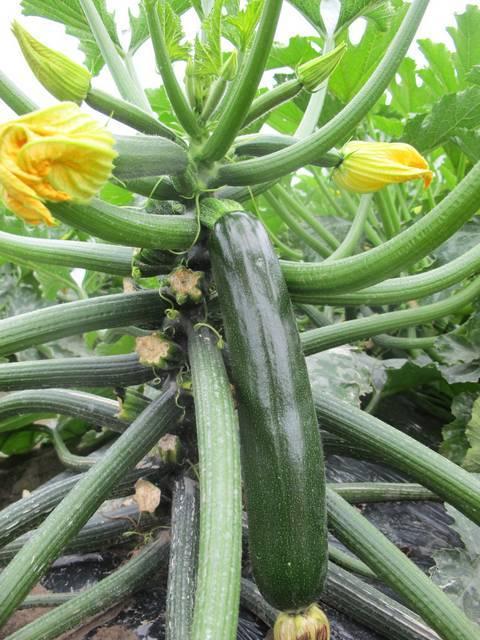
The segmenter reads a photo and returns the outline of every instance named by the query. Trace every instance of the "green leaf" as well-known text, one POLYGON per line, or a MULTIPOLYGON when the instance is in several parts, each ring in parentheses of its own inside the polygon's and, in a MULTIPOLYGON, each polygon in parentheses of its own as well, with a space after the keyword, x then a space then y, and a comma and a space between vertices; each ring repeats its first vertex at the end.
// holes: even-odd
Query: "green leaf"
POLYGON ((99 344, 95 347, 95 354, 103 356, 119 355, 131 353, 135 350, 135 338, 130 335, 124 335, 117 339, 116 341, 107 343, 103 342, 99 344))
MULTIPOLYGON (((149 33, 145 10, 142 2, 139 3, 137 16, 129 9, 129 19, 131 35, 128 50, 129 54, 133 55, 149 37, 149 33)), ((175 14, 179 17, 191 7, 189 0, 170 0, 170 4, 175 14)))
POLYGON ((432 579, 461 610, 472 620, 477 622, 480 618, 480 528, 465 516, 449 505, 445 505, 448 514, 454 519, 454 523, 450 525, 459 535, 463 544, 463 548, 449 549, 442 549, 434 552, 433 557, 436 565, 430 569, 432 579))
POLYGON ((274 128, 277 131, 283 134, 290 135, 294 134, 301 120, 303 113, 294 102, 290 101, 279 106, 270 113, 267 120, 267 124, 274 128))
POLYGON ((180 132, 182 131, 179 124, 174 114, 164 88, 163 86, 157 89, 146 89, 146 94, 152 108, 162 122, 168 126, 180 132))
POLYGON ((137 16, 129 9, 130 39, 128 50, 129 54, 133 55, 149 37, 149 33, 147 21, 143 3, 139 3, 139 12, 137 16))
POLYGON ((470 471, 476 472, 480 471, 480 398, 477 398, 473 404, 471 417, 466 427, 465 434, 470 446, 466 453, 463 465, 464 468, 470 471))
POLYGON ((22 271, 17 267, 9 263, 0 266, 0 318, 4 318, 27 312, 45 306, 45 302, 41 298, 38 291, 33 285, 22 280, 22 271))
POLYGON ((418 39, 419 48, 428 62, 428 68, 423 70, 419 70, 419 75, 430 88, 438 95, 442 95, 445 93, 455 93, 459 88, 454 65, 452 53, 448 49, 444 43, 435 43, 428 39, 418 39))
POLYGON ((201 78, 215 78, 219 76, 223 61, 222 57, 221 42, 222 14, 223 0, 215 0, 214 4, 210 12, 202 22, 203 38, 197 37, 195 41, 194 74, 201 78))
POLYGON ((477 383, 480 378, 480 313, 475 313, 453 334, 448 334, 440 336, 436 339, 434 348, 442 362, 437 366, 445 379, 449 384, 468 382, 477 383))
MULTIPOLYGON (((85 65, 93 75, 97 75, 104 65, 104 61, 95 40, 81 6, 79 0, 22 0, 21 4, 23 15, 37 16, 61 23, 65 26, 66 33, 80 39, 80 48, 85 54, 85 65)), ((114 16, 106 9, 106 0, 93 0, 96 8, 112 40, 121 52, 121 47, 116 30, 114 16)))
POLYGON ((443 441, 440 447, 440 453, 450 460, 461 466, 463 464, 469 445, 465 432, 466 426, 471 416, 473 403, 476 398, 476 394, 467 392, 454 397, 451 406, 451 412, 455 419, 442 427, 442 435, 443 441))
POLYGON ((336 29, 337 33, 351 25, 358 18, 363 17, 372 22, 379 31, 387 31, 390 26, 395 13, 395 5, 389 0, 341 0, 341 7, 336 29))
POLYGON ((441 380, 442 376, 436 367, 434 363, 427 362, 427 363, 414 362, 410 360, 398 359, 383 360, 382 365, 385 370, 385 379, 381 391, 387 395, 393 395, 436 382, 441 380))
POLYGON ((404 128, 402 121, 397 118, 391 117, 386 117, 379 115, 372 115, 371 121, 375 128, 378 129, 384 133, 390 138, 398 138, 402 135, 404 128))
POLYGON ((224 20, 223 31, 222 35, 226 38, 240 51, 245 52, 249 46, 255 33, 255 29, 260 18, 264 0, 250 0, 244 9, 238 10, 232 15, 227 15, 224 20))
POLYGON ((463 129, 459 129, 453 139, 453 140, 472 163, 477 163, 480 159, 480 131, 474 131, 463 129))
POLYGON ((435 266, 440 266, 452 261, 472 248, 480 242, 480 219, 474 218, 454 234, 434 252, 436 262, 435 266))
POLYGON ((70 269, 63 267, 52 267, 45 265, 38 266, 31 263, 26 263, 33 269, 33 273, 39 284, 44 298, 52 302, 57 300, 57 296, 59 292, 66 293, 70 290, 76 292, 79 288, 71 276, 70 269))
POLYGON ((45 440, 46 436, 33 429, 23 429, 21 430, 3 434, 0 435, 0 452, 5 455, 9 456, 14 455, 25 454, 31 450, 40 442, 45 440))
POLYGON ((467 75, 474 65, 480 64, 480 8, 472 4, 467 6, 464 13, 456 16, 457 27, 450 27, 446 29, 455 43, 456 51, 454 55, 458 75, 461 82, 464 83, 467 75))
POLYGON ((341 63, 330 77, 329 86, 330 90, 343 102, 347 102, 356 94, 369 78, 378 65, 397 30, 408 7, 404 5, 395 12, 395 16, 388 31, 380 32, 375 24, 369 23, 361 40, 356 46, 349 41, 347 30, 343 33, 339 41, 346 41, 348 46, 341 63))
POLYGON ((377 366, 377 361, 369 356, 346 346, 337 348, 310 356, 306 359, 310 382, 312 389, 327 392, 342 400, 359 407, 362 397, 372 392, 373 388, 373 373, 377 366))
POLYGON ((289 39, 288 45, 276 45, 272 47, 266 67, 266 69, 273 69, 283 67, 290 67, 294 69, 300 64, 319 56, 319 46, 320 42, 318 38, 314 37, 307 37, 295 36, 289 39), (312 45, 317 43, 317 48, 312 45))
POLYGON ((190 48, 188 43, 182 42, 184 35, 180 16, 173 8, 168 0, 160 0, 157 5, 160 22, 164 35, 167 49, 171 62, 188 59, 190 48))
POLYGON ((133 203, 134 197, 132 193, 126 189, 110 182, 101 189, 99 196, 102 200, 118 206, 122 206, 127 205, 133 203))
POLYGON ((326 28, 320 13, 320 0, 289 0, 290 4, 296 8, 317 30, 323 36, 326 32, 326 28))
POLYGON ((468 73, 466 77, 467 81, 473 84, 480 85, 480 65, 476 65, 472 67, 472 68, 468 73))
POLYGON ((397 111, 404 116, 408 116, 412 113, 426 111, 435 98, 435 95, 427 84, 420 86, 417 85, 417 69, 415 61, 410 58, 405 58, 399 67, 396 75, 389 87, 392 96, 391 109, 397 111))
POLYGON ((55 414, 43 413, 35 413, 31 414, 24 414, 10 417, 0 420, 0 432, 10 432, 22 428, 40 420, 43 420, 55 418, 55 414))
POLYGON ((480 126, 480 87, 475 86, 455 94, 448 94, 433 105, 430 113, 417 115, 408 121, 405 130, 404 141, 413 144, 420 152, 425 152, 440 146, 461 129, 474 129, 480 126))

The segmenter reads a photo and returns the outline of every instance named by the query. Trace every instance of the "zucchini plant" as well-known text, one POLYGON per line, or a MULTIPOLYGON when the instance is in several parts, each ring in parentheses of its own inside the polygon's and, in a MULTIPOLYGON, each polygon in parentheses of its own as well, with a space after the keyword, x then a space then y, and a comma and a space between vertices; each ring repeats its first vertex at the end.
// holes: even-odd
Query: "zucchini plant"
MULTIPOLYGON (((329 640, 332 626, 320 603, 348 612, 350 599, 361 611, 351 615, 381 634, 393 629, 396 637, 474 640, 480 627, 351 504, 393 500, 445 500, 478 525, 480 521, 480 482, 470 471, 480 471, 476 396, 480 391, 470 358, 454 360, 455 347, 467 352, 478 330, 475 306, 480 291, 478 243, 457 240, 466 224, 473 235, 480 198, 480 51, 474 42, 480 11, 471 5, 451 33, 458 52, 425 40, 419 42, 429 66, 419 71, 407 54, 430 2, 426 0, 338 0, 336 14, 324 11, 326 3, 291 0, 287 9, 308 22, 313 35, 296 35, 287 45, 276 42, 283 0, 141 0, 130 20, 130 44, 123 47, 105 0, 73 0, 61 3, 21 0, 22 14, 59 22, 80 41, 86 63, 79 64, 29 33, 28 19, 13 23, 13 33, 34 76, 59 102, 42 109, 1 70, 0 99, 14 113, 0 125, 0 271, 6 284, 0 287, 0 454, 8 455, 52 448, 62 464, 80 474, 44 487, 0 510, 5 567, 0 574, 0 626, 7 622, 62 551, 115 542, 120 534, 89 537, 85 524, 110 495, 130 495, 142 476, 173 491, 166 636, 173 640, 233 640, 237 635, 240 602, 272 627, 272 640, 329 640), (395 389, 405 390, 445 422, 446 443, 440 452, 372 415, 395 389), (382 370, 383 382, 369 387, 355 406, 341 398, 334 372, 338 346, 353 354, 352 343, 363 346, 382 370), (325 458, 331 452, 389 465, 419 485, 326 483, 325 458), (157 67, 159 87, 142 87, 137 51, 144 43, 157 67), (399 381, 387 356, 401 353, 406 366, 421 371, 421 383, 399 381), (449 423, 459 402, 470 407, 454 449, 448 447, 449 423), (386 583, 411 610, 371 588, 351 573, 386 583), (120 95, 101 90, 96 77, 105 64, 120 95), (199 33, 191 43, 183 36, 183 17, 198 19, 199 33), (352 44, 348 28, 362 17, 368 25, 359 43, 352 44), (327 542, 328 531, 344 543, 350 555, 327 542), (448 363, 472 365, 468 372, 449 369, 448 363), (249 554, 242 573, 242 540, 249 554), (321 363, 314 374, 309 357, 321 363)), ((51 598, 59 607, 8 638, 53 638, 136 589, 164 561, 170 538, 150 525, 152 541, 138 556, 83 595, 51 598)))

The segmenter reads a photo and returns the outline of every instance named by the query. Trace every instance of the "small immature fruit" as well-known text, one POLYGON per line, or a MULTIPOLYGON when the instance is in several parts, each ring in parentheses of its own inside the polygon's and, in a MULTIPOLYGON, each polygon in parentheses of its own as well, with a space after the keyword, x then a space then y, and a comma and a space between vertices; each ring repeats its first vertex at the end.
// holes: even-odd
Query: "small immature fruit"
POLYGON ((317 605, 313 604, 309 608, 302 612, 298 613, 280 613, 275 623, 273 633, 273 640, 330 640, 330 628, 328 619, 323 611, 317 605))
POLYGON ((176 300, 177 304, 182 305, 188 302, 199 303, 203 298, 203 291, 204 273, 200 271, 194 271, 184 266, 179 266, 171 272, 165 280, 176 300))
POLYGON ((404 143, 386 143, 352 140, 345 145, 341 151, 344 160, 334 169, 332 177, 336 184, 351 192, 362 193, 375 192, 390 184, 400 183, 419 178, 423 179, 425 188, 429 186, 433 177, 433 173, 429 168, 426 159, 411 145, 404 143))

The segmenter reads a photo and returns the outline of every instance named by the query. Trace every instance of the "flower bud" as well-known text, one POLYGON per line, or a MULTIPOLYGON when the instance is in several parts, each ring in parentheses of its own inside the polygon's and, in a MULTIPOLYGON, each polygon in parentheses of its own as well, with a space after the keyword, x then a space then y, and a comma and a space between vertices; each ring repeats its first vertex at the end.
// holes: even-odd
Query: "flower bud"
POLYGON ((220 77, 225 80, 230 81, 234 79, 237 73, 238 67, 238 58, 236 50, 233 50, 229 56, 226 62, 224 63, 220 72, 220 77))
POLYGON ((344 42, 328 53, 310 60, 300 65, 296 70, 296 74, 299 81, 307 91, 314 92, 323 81, 327 79, 339 64, 346 50, 346 45, 344 42))
POLYGON ((273 640, 330 640, 330 628, 328 619, 323 611, 317 605, 313 604, 303 612, 299 613, 279 613, 273 629, 273 640))
POLYGON ((20 46, 22 52, 31 70, 42 85, 55 97, 59 100, 73 101, 79 104, 84 100, 90 88, 91 75, 87 69, 73 61, 63 54, 48 47, 36 39, 15 20, 12 25, 12 30, 20 46))
POLYGON ((428 168, 428 164, 424 157, 411 145, 404 143, 388 143, 361 141, 349 141, 341 151, 343 159, 333 172, 333 179, 336 184, 351 192, 362 193, 375 192, 390 184, 400 183, 419 178, 423 179, 425 188, 429 186, 433 177, 433 172, 428 168))

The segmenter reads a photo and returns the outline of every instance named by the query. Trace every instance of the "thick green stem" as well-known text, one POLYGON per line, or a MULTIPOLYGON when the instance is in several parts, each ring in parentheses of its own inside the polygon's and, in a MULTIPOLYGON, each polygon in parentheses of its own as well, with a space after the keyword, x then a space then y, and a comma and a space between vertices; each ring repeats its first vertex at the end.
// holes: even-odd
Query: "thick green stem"
POLYGON ((351 504, 357 504, 396 501, 406 501, 429 500, 437 501, 438 497, 420 484, 395 482, 360 482, 356 483, 334 483, 327 485, 351 504))
POLYGON ((24 389, 36 389, 56 387, 70 388, 107 387, 118 387, 142 384, 156 376, 154 369, 140 364, 137 354, 96 357, 78 357, 28 361, 0 364, 0 391, 8 391, 24 389))
POLYGON ((54 217, 71 226, 108 241, 130 246, 137 247, 179 251, 188 249, 196 237, 198 225, 194 217, 189 215, 158 215, 145 213, 140 210, 128 207, 119 207, 95 198, 88 204, 51 203, 49 207, 54 217))
POLYGON ((418 274, 386 280, 373 286, 350 293, 338 294, 334 291, 330 292, 295 292, 290 295, 294 301, 316 304, 347 305, 378 305, 399 303, 422 298, 446 289, 475 274, 480 271, 480 245, 476 245, 464 254, 444 265, 435 269, 418 274))
MULTIPOLYGON (((287 148, 298 142, 297 138, 288 135, 272 134, 260 134, 249 134, 236 138, 234 146, 234 151, 237 156, 265 156, 278 150, 287 148)), ((337 151, 331 150, 315 160, 315 165, 319 167, 336 167, 341 161, 342 157, 337 151)))
POLYGON ((427 323, 451 314, 456 313, 479 296, 480 292, 480 277, 475 280, 459 292, 441 301, 420 307, 390 312, 335 324, 329 326, 311 330, 301 334, 302 345, 305 355, 309 355, 341 345, 363 339, 394 330, 427 323))
POLYGON ((42 264, 80 268, 122 276, 131 275, 132 250, 122 246, 89 242, 66 241, 19 236, 0 231, 0 256, 14 262, 18 259, 22 261, 27 260, 35 264, 42 264))
POLYGON ((119 154, 114 163, 114 175, 119 181, 152 177, 160 175, 179 176, 186 170, 188 162, 187 154, 184 148, 172 141, 160 136, 125 136, 115 135, 115 148, 119 154))
POLYGON ((374 343, 384 348, 391 349, 398 349, 410 351, 418 349, 425 349, 432 348, 439 336, 432 336, 418 337, 414 336, 412 337, 392 336, 385 334, 381 334, 373 337, 374 343))
POLYGON ((241 71, 233 83, 226 97, 226 102, 221 112, 216 128, 202 150, 201 159, 207 163, 221 159, 229 149, 243 123, 254 98, 258 87, 271 49, 282 4, 282 0, 265 0, 259 25, 254 41, 245 61, 241 64, 241 71))
POLYGON ((284 82, 269 90, 253 100, 241 128, 244 128, 259 118, 266 115, 272 110, 296 96, 304 87, 296 77, 294 79, 284 82))
MULTIPOLYGON (((308 103, 307 107, 303 115, 300 123, 296 130, 295 135, 300 138, 304 138, 312 134, 315 130, 322 112, 328 87, 328 76, 310 97, 308 103)), ((323 50, 323 55, 327 54, 335 48, 335 40, 333 35, 328 35, 325 39, 323 50)))
POLYGON ((328 545, 328 552, 329 560, 338 566, 343 568, 351 572, 372 579, 376 579, 375 575, 367 565, 354 556, 353 556, 330 544, 328 545))
POLYGON ((200 533, 197 584, 191 638, 195 640, 217 639, 232 640, 236 637, 237 628, 241 564, 242 516, 240 467, 240 449, 237 419, 230 384, 215 336, 205 327, 198 331, 192 330, 189 336, 189 353, 192 372, 192 382, 195 405, 200 470, 200 533))
POLYGON ((179 416, 180 410, 175 401, 176 387, 170 384, 160 396, 154 400, 126 431, 120 436, 102 457, 100 461, 92 467, 44 522, 33 536, 0 575, 0 625, 4 623, 62 550, 92 515, 113 488, 129 470, 133 468, 167 430, 171 430, 179 416))
POLYGON ((379 192, 375 194, 375 200, 384 231, 387 239, 391 239, 397 234, 398 230, 395 224, 395 222, 390 209, 387 205, 387 202, 385 198, 383 193, 379 192))
POLYGON ((11 354, 37 344, 40 344, 68 336, 95 330, 123 326, 136 323, 158 323, 163 316, 167 303, 161 299, 154 289, 127 294, 115 294, 52 306, 0 320, 0 355, 11 354))
POLYGON ((33 431, 44 434, 51 442, 59 460, 67 469, 74 471, 81 472, 89 470, 99 460, 100 455, 83 456, 74 454, 69 450, 64 441, 57 428, 39 424, 41 425, 33 425, 33 431))
POLYGON ((331 255, 327 259, 327 261, 337 260, 351 255, 355 253, 364 231, 372 198, 373 197, 369 194, 362 196, 359 207, 351 226, 347 234, 344 239, 331 255))
MULTIPOLYGON (((326 178, 324 177, 319 169, 315 167, 311 167, 312 174, 317 185, 322 194, 332 209, 342 218, 348 217, 347 212, 342 209, 336 199, 332 195, 326 183, 326 178)), ((351 212, 354 216, 355 211, 351 212)))
POLYGON ((177 139, 177 134, 162 123, 154 116, 139 107, 96 88, 90 88, 85 100, 88 105, 94 109, 142 133, 149 135, 158 135, 173 140, 177 139))
MULTIPOLYGON (((85 474, 77 474, 66 477, 62 473, 62 478, 40 487, 27 496, 9 505, 0 512, 0 545, 6 545, 24 532, 29 530, 38 525, 61 501, 78 482, 83 478, 85 474)), ((122 497, 130 495, 134 492, 134 485, 139 478, 157 478, 170 470, 169 465, 164 465, 164 468, 142 463, 127 473, 122 479, 108 494, 107 498, 122 497)))
POLYGON ((334 235, 326 228, 322 224, 319 219, 314 216, 309 210, 307 206, 301 203, 282 186, 279 184, 272 188, 273 193, 278 196, 276 197, 297 216, 302 219, 333 249, 337 249, 340 243, 334 235))
POLYGON ((190 106, 178 82, 168 52, 165 37, 158 12, 158 5, 156 1, 152 0, 148 0, 144 5, 158 69, 162 77, 165 90, 173 110, 185 131, 194 139, 201 137, 202 132, 195 115, 190 106))
POLYGON ((428 0, 415 0, 412 5, 382 61, 366 83, 346 107, 342 110, 316 133, 289 148, 260 159, 249 160, 236 164, 226 165, 220 168, 218 177, 221 184, 242 185, 275 180, 312 162, 335 145, 337 141, 348 136, 379 99, 393 78, 415 35, 428 4, 428 0))
POLYGON ((472 640, 480 634, 480 628, 465 616, 462 610, 457 607, 448 596, 444 593, 389 540, 353 507, 332 491, 327 490, 327 503, 329 524, 338 538, 361 558, 384 582, 398 593, 406 603, 437 631, 444 640, 472 640))
POLYGON ((144 89, 141 84, 134 63, 134 52, 127 50, 124 54, 124 64, 130 78, 135 91, 136 96, 138 96, 138 102, 143 105, 143 110, 153 115, 154 113, 144 89))
POLYGON ((200 118, 202 122, 207 122, 212 114, 220 103, 220 101, 224 94, 229 81, 221 76, 215 80, 211 86, 209 93, 201 112, 200 118))
POLYGON ((25 94, 4 74, 0 70, 0 99, 4 101, 17 115, 23 115, 39 108, 38 106, 25 94))
POLYGON ((146 99, 145 95, 138 94, 135 86, 130 77, 123 60, 103 23, 93 0, 80 0, 81 7, 89 24, 92 33, 99 48, 103 58, 122 97, 126 100, 138 106, 142 109, 146 107, 145 103, 146 99))
POLYGON ((320 311, 314 306, 310 305, 298 304, 297 306, 302 310, 315 325, 317 327, 329 326, 332 322, 326 313, 320 311))
POLYGON ((282 270, 290 290, 294 292, 316 292, 333 290, 337 293, 358 289, 384 280, 388 277, 394 275, 424 257, 449 238, 452 234, 463 226, 478 209, 480 194, 480 161, 471 170, 460 184, 452 191, 431 211, 407 229, 382 245, 362 254, 325 264, 307 263, 303 264, 282 262, 282 270))
POLYGON ((480 481, 474 476, 414 439, 376 418, 326 393, 319 394, 314 391, 315 406, 321 427, 357 446, 367 449, 381 461, 403 472, 411 478, 419 482, 445 501, 454 506, 475 522, 480 524, 480 481))
POLYGON ((328 257, 330 253, 329 249, 300 223, 295 215, 292 214, 290 210, 282 200, 278 198, 270 191, 265 193, 264 197, 268 204, 292 232, 308 246, 313 249, 316 253, 324 257, 328 257))
POLYGON ((4 430, 2 426, 3 421, 10 416, 27 415, 33 412, 41 412, 65 415, 85 420, 94 426, 106 427, 115 431, 124 431, 128 423, 117 416, 119 409, 118 402, 89 393, 78 391, 68 391, 64 389, 48 389, 43 391, 31 390, 20 391, 4 395, 0 399, 0 432, 4 430))
MULTIPOLYGON (((133 533, 147 530, 159 522, 148 514, 139 512, 137 504, 132 504, 113 509, 106 504, 101 513, 93 516, 65 548, 65 555, 80 553, 97 552, 102 549, 132 542, 129 532, 133 533)), ((0 564, 7 564, 34 534, 33 530, 20 536, 0 550, 0 564)))
POLYGON ((162 565, 166 562, 168 556, 169 540, 169 532, 163 532, 156 540, 146 546, 121 567, 96 584, 9 636, 7 640, 52 640, 94 615, 105 611, 135 591, 144 587, 148 577, 162 565))
POLYGON ((171 534, 172 538, 169 564, 167 594, 166 623, 166 640, 184 640, 190 637, 194 606, 196 583, 199 528, 199 514, 200 504, 197 484, 191 479, 184 476, 176 484, 172 504, 171 534))

